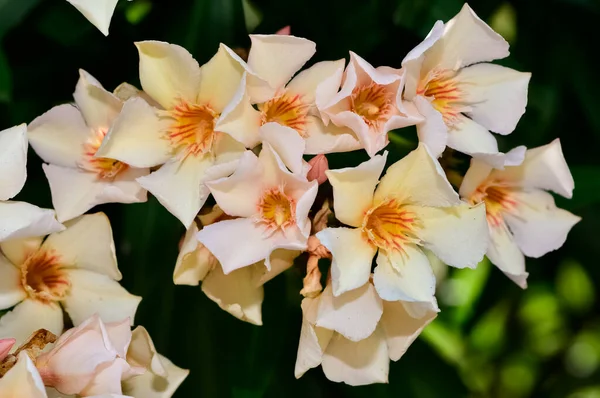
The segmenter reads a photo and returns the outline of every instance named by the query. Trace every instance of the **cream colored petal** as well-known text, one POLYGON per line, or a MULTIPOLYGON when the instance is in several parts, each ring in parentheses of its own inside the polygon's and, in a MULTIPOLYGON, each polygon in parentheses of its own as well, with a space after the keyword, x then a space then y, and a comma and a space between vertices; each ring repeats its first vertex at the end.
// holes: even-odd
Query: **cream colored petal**
POLYGON ((87 397, 102 394, 115 394, 119 395, 122 393, 121 380, 131 369, 128 363, 123 358, 115 358, 112 362, 99 365, 92 380, 88 386, 80 392, 82 396, 87 397))
POLYGON ((98 314, 104 322, 116 322, 128 317, 133 322, 136 310, 142 298, 129 293, 115 281, 105 275, 94 272, 81 269, 73 269, 68 271, 68 274, 72 285, 69 293, 62 303, 70 317, 76 326, 94 314, 98 314))
MULTIPOLYGON (((496 138, 485 128, 474 121, 462 115, 458 117, 459 121, 449 130, 448 137, 447 146, 465 154, 473 154, 477 153, 492 154, 498 153, 498 148, 496 138)), ((501 167, 501 164, 496 165, 501 167)))
POLYGON ((271 122, 263 125, 260 129, 260 136, 264 142, 268 142, 280 157, 282 161, 292 173, 301 174, 303 167, 303 154, 305 150, 305 142, 295 129, 272 122, 271 122))
POLYGON ((490 244, 486 254, 490 261, 494 264, 512 280, 524 290, 527 286, 527 280, 528 274, 525 270, 525 259, 523 254, 517 245, 512 235, 504 223, 490 228, 490 244))
POLYGON ((11 263, 16 266, 20 266, 26 260, 28 256, 39 249, 45 236, 37 236, 18 239, 13 239, 0 243, 0 250, 8 260, 11 263))
POLYGON ((378 204, 387 199, 394 198, 400 202, 427 206, 445 207, 461 204, 460 199, 448 181, 443 170, 438 161, 433 158, 425 145, 419 143, 419 147, 400 160, 389 167, 380 182, 374 194, 374 203, 378 204))
POLYGON ((447 145, 449 133, 448 128, 444 122, 442 115, 439 111, 438 112, 425 97, 419 95, 414 97, 413 101, 415 106, 418 111, 425 119, 417 125, 417 134, 420 142, 426 145, 429 149, 431 153, 435 158, 439 158, 444 151, 447 145))
POLYGON ((195 238, 199 230, 195 222, 190 227, 187 231, 176 262, 173 279, 176 285, 186 285, 197 286, 201 280, 203 280, 207 274, 217 262, 213 255, 195 238))
POLYGON ((61 257, 61 262, 69 267, 88 270, 104 275, 116 280, 120 280, 122 276, 118 269, 110 221, 104 213, 94 213, 96 214, 85 215, 65 223, 66 230, 50 235, 42 245, 42 249, 53 250, 61 257))
POLYGON ((281 249, 276 249, 271 254, 269 259, 270 271, 264 264, 258 263, 251 266, 253 270, 254 276, 255 286, 261 286, 293 266, 294 261, 301 253, 302 251, 281 249))
POLYGON ((567 235, 573 226, 582 219, 565 210, 556 207, 552 195, 543 191, 535 191, 517 193, 514 198, 517 203, 515 211, 504 215, 505 220, 511 231, 515 241, 524 254, 529 257, 539 258, 549 252, 560 248, 567 239, 567 235))
POLYGON ((334 296, 338 296, 343 293, 362 286, 369 280, 371 273, 371 267, 372 261, 378 248, 368 242, 359 228, 354 229, 346 228, 327 228, 315 234, 320 241, 332 254, 331 275, 334 296))
POLYGON ((158 170, 148 175, 137 179, 141 186, 151 192, 167 210, 181 221, 185 226, 189 227, 208 197, 208 193, 201 185, 207 169, 214 164, 209 154, 201 157, 189 156, 182 161, 173 160, 165 164, 158 170))
POLYGON ((424 247, 430 250, 440 259, 448 265, 460 268, 468 267, 474 269, 483 258, 489 244, 489 236, 485 205, 482 203, 473 207, 464 203, 458 206, 442 208, 411 206, 409 210, 415 213, 419 221, 419 226, 416 233, 422 242, 424 247))
POLYGON ((8 240, 20 239, 29 237, 42 236, 65 229, 56 219, 54 210, 41 209, 28 203, 12 201, 0 202, 0 242, 8 240))
POLYGON ((147 191, 137 182, 137 178, 148 175, 151 169, 147 168, 134 168, 130 167, 118 174, 111 183, 105 184, 97 199, 103 203, 139 203, 147 201, 147 191))
POLYGON ((373 202, 373 192, 379 180, 380 175, 384 168, 387 157, 387 151, 382 155, 377 155, 355 167, 351 167, 335 170, 327 170, 326 174, 333 188, 334 202, 334 211, 337 219, 350 226, 357 227, 361 225, 364 217, 364 212, 372 206, 373 202))
MULTIPOLYGON (((338 127, 350 129, 358 139, 371 158, 388 144, 387 132, 383 131, 375 131, 369 127, 361 116, 354 112, 350 111, 343 111, 335 114, 329 112, 329 116, 332 122, 338 127)), ((347 99, 343 99, 344 103, 347 99)))
POLYGON ((221 266, 217 265, 208 274, 202 283, 202 291, 212 300, 218 304, 220 308, 228 312, 239 319, 257 325, 262 325, 262 316, 261 309, 264 293, 262 286, 255 286, 253 282, 254 277, 252 267, 245 267, 231 272, 227 275, 224 274, 221 266))
POLYGON ((0 380, 0 396, 8 398, 47 398, 46 394, 44 384, 34 364, 28 355, 26 351, 22 351, 19 355, 16 363, 0 380))
POLYGON ((304 373, 310 369, 318 366, 321 364, 324 352, 334 332, 331 330, 314 326, 312 320, 316 315, 319 299, 304 298, 302 302, 303 317, 300 337, 294 373, 296 378, 300 378, 304 373))
POLYGON ((109 27, 111 19, 118 1, 119 0, 66 0, 70 3, 90 21, 95 26, 107 37, 109 33, 109 27))
POLYGON ((105 90, 101 84, 91 75, 82 69, 79 72, 80 77, 73 95, 77 106, 81 112, 88 127, 96 129, 108 129, 121 110, 123 102, 111 93, 105 90))
POLYGON ((140 79, 143 90, 167 110, 182 100, 194 103, 197 96, 200 77, 200 69, 197 62, 186 49, 178 45, 157 41, 144 41, 135 43, 139 53, 140 61, 140 79))
POLYGON ((336 331, 351 341, 360 341, 370 336, 375 330, 383 312, 382 302, 375 289, 371 283, 366 283, 358 288, 347 292, 337 297, 333 295, 332 287, 329 283, 319 297, 320 301, 316 317, 316 326, 336 331))
POLYGON ((428 309, 422 317, 416 318, 412 316, 405 307, 414 305, 417 303, 409 303, 397 301, 393 302, 389 301, 383 301, 383 315, 381 319, 381 324, 387 343, 390 360, 396 361, 400 359, 410 346, 416 339, 424 328, 436 317, 439 310, 432 308, 428 309))
POLYGON ((338 333, 334 335, 328 345, 323 357, 322 366, 324 374, 329 380, 337 382, 343 382, 350 385, 355 386, 377 383, 388 383, 389 361, 389 356, 387 346, 382 332, 379 328, 367 338, 357 342, 350 341, 338 333))
POLYGON ((160 359, 167 371, 167 378, 158 376, 150 372, 144 374, 124 381, 123 384, 123 392, 133 397, 154 398, 170 398, 189 374, 189 370, 180 368, 175 365, 165 357, 159 354, 160 359))
POLYGON ((1 131, 0 132, 0 201, 10 199, 20 192, 25 183, 27 175, 26 169, 28 144, 27 141, 27 128, 25 124, 23 124, 1 131))
POLYGON ((0 309, 6 309, 12 307, 26 298, 27 295, 21 285, 21 274, 18 268, 16 267, 0 252, 0 309))
POLYGON ((319 117, 308 115, 306 127, 307 136, 305 139, 305 154, 322 154, 354 151, 362 148, 362 145, 352 130, 346 127, 339 127, 332 123, 326 126, 319 117))
POLYGON ((139 96, 126 101, 121 112, 108 132, 95 156, 119 160, 135 167, 153 167, 164 163, 174 155, 168 139, 164 136, 170 122, 168 118, 160 119, 155 109, 139 96))
POLYGON ((87 126, 80 111, 75 106, 68 104, 64 104, 55 107, 33 120, 28 127, 28 136, 29 142, 34 150, 45 162, 66 167, 77 167, 81 161, 84 153, 84 144, 89 137, 91 137, 92 129, 87 126))
POLYGON ((293 95, 297 94, 302 96, 302 101, 308 104, 312 104, 316 102, 317 91, 320 89, 321 84, 336 86, 336 92, 341 83, 345 60, 341 59, 336 61, 324 61, 316 63, 309 68, 297 74, 289 83, 286 87, 286 93, 293 95))
POLYGON ((146 329, 142 326, 137 326, 132 333, 132 337, 127 354, 127 362, 134 367, 144 368, 156 375, 166 377, 167 371, 161 360, 161 356, 158 353, 150 336, 146 329))
POLYGON ((489 163, 477 158, 472 158, 470 162, 470 166, 465 175, 462 181, 459 191, 461 197, 467 199, 488 177, 493 169, 493 168, 489 163))
POLYGON ((0 338, 15 338, 16 342, 13 348, 19 347, 22 344, 35 332, 40 329, 45 329, 59 336, 63 329, 63 314, 59 305, 55 303, 51 303, 47 304, 27 298, 0 318, 0 338))

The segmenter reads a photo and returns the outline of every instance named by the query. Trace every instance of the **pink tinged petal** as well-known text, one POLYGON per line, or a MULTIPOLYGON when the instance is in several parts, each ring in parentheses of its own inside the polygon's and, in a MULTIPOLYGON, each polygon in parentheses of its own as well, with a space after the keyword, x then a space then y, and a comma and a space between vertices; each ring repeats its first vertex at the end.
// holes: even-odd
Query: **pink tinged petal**
POLYGON ((4 360, 4 359, 9 353, 14 345, 16 341, 14 338, 7 338, 5 339, 0 339, 0 361, 4 360))
POLYGON ((448 181, 442 168, 437 160, 433 158, 427 147, 420 143, 418 148, 388 168, 381 180, 374 195, 374 203, 378 204, 387 199, 392 198, 398 199, 400 203, 440 207, 455 206, 461 204, 459 197, 448 181))
POLYGON ((339 334, 334 335, 328 345, 323 358, 322 367, 326 377, 330 380, 336 382, 342 382, 354 386, 365 385, 375 383, 387 383, 389 370, 389 356, 386 342, 380 327, 367 338, 357 342, 349 340, 339 334))
POLYGON ((504 222, 498 226, 490 228, 490 243, 486 254, 490 261, 495 265, 507 276, 519 286, 524 289, 527 287, 527 280, 528 274, 525 270, 525 260, 524 256, 504 222))
POLYGON ((498 65, 484 63, 475 65, 462 69, 455 78, 464 89, 464 101, 470 105, 467 114, 476 122, 494 132, 501 134, 509 134, 514 130, 520 118, 524 114, 527 102, 528 85, 531 75, 498 65))
POLYGON ((402 253, 398 252, 391 252, 387 253, 380 251, 377 257, 377 266, 374 271, 373 282, 379 295, 383 300, 394 301, 400 300, 414 302, 435 303, 434 295, 436 283, 434 275, 427 257, 418 246, 410 245, 404 245, 402 253))
MULTIPOLYGON (((278 90, 282 89, 291 78, 312 56, 316 52, 316 47, 315 43, 306 39, 293 36, 271 35, 249 35, 252 43, 248 58, 248 66, 261 78, 267 81, 272 90, 270 97, 272 97, 278 90)), ((263 98, 255 98, 257 102, 263 102, 269 98, 264 98, 267 92, 257 93, 251 96, 256 97, 258 96, 263 98)))
POLYGON ((104 322, 115 322, 128 318, 133 322, 136 310, 141 300, 141 297, 130 294, 117 282, 106 276, 101 274, 85 270, 77 269, 67 271, 72 285, 69 293, 62 303, 66 311, 72 319, 74 324, 78 325, 93 314, 98 314, 104 322))
POLYGON ((0 131, 0 201, 10 199, 20 192, 25 183, 27 175, 26 169, 28 144, 27 139, 27 126, 22 124, 2 131, 0 131))
POLYGON ((436 158, 440 157, 447 145, 449 132, 440 112, 436 110, 426 98, 422 96, 415 96, 413 100, 415 106, 418 111, 424 118, 423 122, 417 124, 417 134, 420 142, 427 145, 432 155, 436 158))
POLYGON ((377 249, 364 238, 361 229, 339 228, 326 228, 315 235, 321 242, 332 253, 331 275, 334 295, 338 296, 346 292, 362 286, 369 281, 371 273, 371 265, 377 249))
POLYGON ((362 223, 365 212, 373 205, 373 194, 385 165, 388 153, 384 151, 383 155, 377 155, 355 167, 351 167, 335 170, 328 170, 326 174, 333 188, 334 204, 334 210, 336 218, 345 224, 354 227, 359 227, 362 223))
POLYGON ((50 235, 45 241, 42 247, 49 250, 54 250, 60 257, 62 263, 69 267, 83 269, 107 276, 116 280, 120 280, 122 276, 118 269, 110 221, 104 213, 94 213, 96 214, 85 215, 64 224, 67 230, 50 235))
POLYGON ((9 201, 5 202, 0 202, 0 242, 4 241, 24 238, 36 236, 44 236, 51 233, 63 230, 64 228, 56 219, 55 212, 52 210, 42 209, 28 203, 22 202, 9 201))
POLYGON ((365 283, 364 285, 337 297, 333 296, 333 291, 329 283, 321 295, 319 305, 316 317, 316 326, 336 331, 351 341, 360 341, 370 336, 375 330, 383 312, 382 302, 371 283, 365 283))
POLYGON ((473 207, 464 203, 458 206, 441 208, 411 206, 411 210, 420 221, 419 228, 416 232, 424 247, 430 250, 441 260, 448 265, 460 268, 468 267, 474 269, 482 259, 486 252, 489 240, 489 236, 485 205, 482 203, 473 207))
POLYGON ((297 194, 292 193, 296 200, 296 211, 295 216, 296 220, 296 224, 298 231, 303 238, 302 241, 309 236, 311 227, 311 221, 307 218, 311 208, 316 198, 318 191, 318 183, 314 181, 307 183, 300 181, 298 184, 297 194))
POLYGON ((144 41, 135 43, 139 53, 140 61, 140 79, 143 90, 167 110, 180 100, 191 102, 196 100, 200 78, 200 69, 197 62, 186 49, 180 46, 158 41, 144 41))
POLYGON ((30 254, 36 251, 41 247, 44 236, 34 236, 36 237, 31 237, 19 239, 13 239, 0 243, 0 252, 2 252, 9 262, 17 266, 22 264, 30 254))
POLYGON ((264 295, 263 286, 255 286, 254 281, 254 269, 251 267, 246 267, 232 271, 227 275, 224 274, 221 266, 217 265, 213 270, 208 273, 202 284, 202 291, 222 309, 239 319, 255 325, 262 325, 262 316, 261 309, 264 295))
POLYGON ((127 352, 127 362, 136 368, 145 369, 154 374, 165 377, 167 376, 167 371, 161 360, 161 356, 158 353, 150 336, 146 329, 142 326, 138 326, 133 330, 132 335, 131 343, 127 352))
POLYGON ((177 259, 173 277, 175 285, 184 285, 197 286, 201 280, 203 280, 207 274, 217 262, 213 255, 195 238, 199 230, 196 224, 194 222, 187 231, 177 259))
POLYGON ((263 141, 269 143, 270 145, 280 157, 282 161, 292 173, 299 174, 302 172, 303 164, 303 155, 305 148, 305 142, 295 129, 272 122, 270 122, 263 125, 260 129, 260 135, 263 141))
POLYGON ((284 27, 275 32, 276 35, 290 35, 291 33, 291 27, 292 26, 288 25, 284 27))
POLYGON ((119 0, 66 0, 71 4, 80 12, 97 28, 107 37, 109 33, 109 27, 111 19, 118 1, 119 0))
POLYGON ((121 110, 123 102, 110 92, 106 91, 100 83, 91 75, 82 69, 79 72, 80 77, 73 95, 76 103, 86 122, 87 126, 95 129, 100 128, 109 128, 121 110))
POLYGON ((439 310, 436 308, 428 308, 422 316, 417 318, 412 316, 406 307, 418 306, 420 303, 411 303, 396 301, 383 301, 383 315, 381 319, 382 330, 386 339, 390 359, 394 361, 399 360, 428 324, 435 319, 439 310))
POLYGON ((164 132, 168 127, 170 120, 161 120, 157 114, 157 110, 140 97, 135 97, 126 101, 120 113, 109 130, 96 154, 97 157, 104 157, 118 160, 124 162, 133 167, 153 167, 164 163, 174 155, 169 140, 164 137, 164 132))
POLYGON ((18 268, 11 263, 0 251, 0 309, 6 309, 15 305, 25 299, 27 295, 21 284, 21 274, 18 268))
POLYGON ((304 298, 302 302, 303 317, 300 337, 294 373, 296 378, 300 378, 304 373, 310 369, 320 365, 326 348, 334 332, 331 330, 314 326, 314 321, 319 303, 319 299, 304 298))
POLYGON ((325 126, 321 119, 315 116, 309 115, 307 118, 307 136, 305 139, 305 154, 311 154, 332 153, 353 151, 363 148, 362 144, 357 138, 351 129, 344 127, 339 127, 332 123, 325 126))
POLYGON ((337 91, 340 85, 342 77, 345 62, 344 58, 336 61, 325 61, 319 62, 307 69, 299 73, 292 79, 286 87, 286 92, 290 95, 298 94, 302 96, 303 103, 310 104, 314 104, 320 89, 322 97, 326 92, 337 91))
POLYGON ((372 131, 361 116, 354 112, 348 111, 343 111, 336 114, 329 114, 331 121, 336 125, 340 127, 346 127, 352 130, 368 154, 372 157, 379 151, 385 147, 389 141, 388 141, 386 132, 376 132, 372 131))
POLYGON ((144 374, 124 381, 123 386, 124 393, 133 397, 156 398, 162 398, 171 397, 189 374, 189 370, 180 368, 173 364, 171 361, 159 354, 160 360, 166 369, 167 373, 167 378, 163 377, 150 372, 144 374))
POLYGON ((16 339, 15 347, 17 347, 24 343, 34 332, 40 329, 45 329, 59 336, 63 329, 63 314, 60 306, 54 303, 47 304, 30 299, 25 299, 10 311, 3 315, 0 319, 0 338, 12 338, 16 339))
POLYGON ((66 167, 77 167, 83 156, 84 152, 84 143, 89 138, 92 133, 92 129, 87 126, 80 111, 75 106, 68 104, 63 104, 55 107, 33 120, 28 127, 28 134, 29 142, 35 151, 45 162, 66 167))
POLYGON ((552 195, 543 191, 537 190, 529 192, 520 192, 514 195, 517 206, 514 212, 505 214, 504 218, 518 246, 526 256, 538 258, 551 251, 559 249, 564 243, 570 230, 581 218, 565 210, 556 207, 552 195))
MULTIPOLYGON (((488 130, 474 121, 462 115, 460 115, 456 124, 449 130, 448 137, 447 146, 466 154, 495 154, 499 153, 496 138, 488 130)), ((494 166, 503 167, 503 162, 499 158, 494 166)))
POLYGON ((517 167, 508 167, 503 171, 495 171, 493 175, 515 181, 525 188, 534 188, 548 190, 552 191, 567 198, 571 198, 574 185, 574 181, 564 157, 559 139, 556 139, 549 144, 535 148, 530 149, 526 152, 525 159, 521 165, 517 167))
POLYGON ((117 358, 110 362, 99 365, 95 372, 94 378, 91 381, 81 392, 81 396, 91 396, 101 394, 121 394, 122 392, 121 382, 124 377, 130 370, 130 366, 127 361, 121 358, 117 358))
POLYGON ((201 157, 189 156, 182 161, 173 160, 165 164, 158 170, 148 175, 137 179, 141 186, 154 195, 165 208, 181 221, 185 227, 189 227, 205 202, 209 194, 202 185, 207 169, 213 165, 213 159, 209 154, 201 157))
POLYGON ((22 351, 19 355, 16 363, 0 380, 0 396, 9 398, 13 397, 18 398, 47 398, 45 387, 36 367, 28 355, 26 351, 22 351))
POLYGON ((327 177, 325 173, 329 168, 328 161, 325 155, 319 154, 314 157, 308 162, 311 168, 307 174, 307 179, 310 181, 316 180, 319 185, 327 181, 327 177))
POLYGON ((509 45, 499 34, 495 32, 483 21, 477 16, 466 3, 459 13, 446 24, 443 36, 428 52, 425 64, 426 72, 436 66, 446 69, 456 69, 476 63, 505 58, 509 55, 509 45))
POLYGON ((127 352, 132 339, 132 334, 131 327, 132 321, 128 318, 124 318, 123 320, 110 323, 105 323, 105 328, 109 339, 112 346, 116 351, 119 357, 126 358, 127 352))

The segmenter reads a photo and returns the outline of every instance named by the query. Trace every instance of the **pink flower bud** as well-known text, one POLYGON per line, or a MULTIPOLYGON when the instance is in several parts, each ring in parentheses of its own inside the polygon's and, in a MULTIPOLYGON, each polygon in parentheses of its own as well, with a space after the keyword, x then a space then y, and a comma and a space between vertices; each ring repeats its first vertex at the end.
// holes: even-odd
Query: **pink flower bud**
POLYGON ((289 25, 282 28, 275 33, 277 35, 290 35, 291 33, 291 29, 290 25, 289 25))
POLYGON ((325 173, 329 168, 327 159, 325 155, 319 154, 311 159, 308 163, 311 167, 307 175, 308 181, 317 180, 319 185, 326 181, 327 177, 325 173))
POLYGON ((12 348, 16 341, 15 339, 11 338, 7 339, 0 339, 0 361, 2 361, 8 354, 12 348))

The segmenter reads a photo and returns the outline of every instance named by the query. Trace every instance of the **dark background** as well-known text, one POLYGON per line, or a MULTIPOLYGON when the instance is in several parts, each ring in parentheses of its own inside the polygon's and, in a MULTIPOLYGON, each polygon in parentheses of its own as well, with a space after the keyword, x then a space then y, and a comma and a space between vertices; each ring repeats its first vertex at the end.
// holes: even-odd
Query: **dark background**
MULTIPOLYGON (((600 144, 600 70, 597 61, 600 2, 593 0, 504 1, 478 0, 469 5, 511 43, 511 56, 499 63, 524 71, 532 71, 528 109, 512 136, 498 138, 502 150, 518 145, 539 146, 559 137, 576 182, 573 200, 557 199, 561 206, 583 217, 562 249, 537 260, 528 260, 529 288, 523 291, 484 261, 477 270, 450 271, 441 277, 438 292, 442 313, 399 362, 391 364, 390 384, 355 388, 329 382, 318 367, 296 381, 293 372, 301 322, 300 301, 302 267, 295 267, 266 285, 262 328, 246 324, 223 312, 196 287, 173 286, 171 279, 183 226, 152 198, 145 204, 101 206, 112 222, 124 287, 143 298, 135 322, 147 327, 161 353, 192 372, 175 397, 429 397, 501 397, 600 398, 600 321, 599 314, 600 248, 600 163, 597 155, 600 144)), ((317 54, 311 62, 346 57, 351 49, 375 65, 399 67, 404 55, 424 37, 437 19, 447 21, 463 6, 460 0, 255 0, 246 12, 241 0, 120 0, 107 39, 65 0, 0 0, 0 128, 30 121, 53 106, 71 101, 80 68, 87 70, 111 90, 124 81, 139 85, 137 74, 138 57, 133 41, 151 39, 167 41, 184 46, 202 63, 211 58, 221 41, 234 48, 249 47, 248 31, 270 34, 289 24, 293 34, 317 42, 317 54)), ((50 193, 37 156, 30 150, 27 186, 16 199, 51 208, 50 193)), ((399 158, 408 149, 390 143, 391 158, 399 158)), ((354 153, 343 158, 353 166, 365 158, 364 153, 354 153)), ((399 134, 416 144, 414 129, 405 129, 399 134)), ((341 163, 340 157, 331 156, 332 165, 341 163)))

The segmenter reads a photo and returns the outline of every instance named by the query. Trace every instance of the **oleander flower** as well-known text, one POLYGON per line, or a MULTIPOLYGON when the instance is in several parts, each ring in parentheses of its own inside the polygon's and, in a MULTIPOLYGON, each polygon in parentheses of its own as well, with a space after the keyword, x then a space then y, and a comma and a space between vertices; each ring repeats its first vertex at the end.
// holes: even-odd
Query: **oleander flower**
POLYGON ((477 16, 466 3, 459 13, 445 25, 441 21, 437 22, 427 37, 405 57, 402 63, 406 76, 404 98, 413 102, 421 114, 425 117, 425 121, 416 126, 420 141, 428 145, 433 155, 437 157, 443 152, 446 146, 470 155, 479 153, 493 155, 490 159, 496 166, 503 164, 503 156, 499 153, 496 139, 489 131, 503 135, 510 134, 515 128, 527 105, 527 88, 531 73, 524 73, 488 62, 509 56, 508 43, 477 16))
POLYGON ((215 257, 220 263, 225 274, 264 260, 266 268, 270 269, 270 256, 276 249, 305 250, 311 226, 308 213, 316 197, 318 186, 317 181, 308 181, 304 175, 290 173, 269 143, 264 143, 258 158, 252 151, 246 151, 240 160, 237 168, 232 176, 206 183, 220 208, 233 219, 220 221, 207 226, 198 232, 197 238, 215 257))
POLYGON ((197 286, 202 280, 202 291, 221 308, 241 320, 258 325, 262 325, 262 314, 261 310, 264 294, 264 284, 279 274, 292 266, 294 260, 301 252, 279 249, 274 251, 270 256, 270 270, 266 269, 263 260, 248 267, 240 268, 225 275, 219 262, 205 246, 197 240, 196 235, 202 227, 224 220, 233 219, 222 211, 218 206, 214 206, 209 213, 199 215, 197 220, 187 231, 182 244, 175 268, 173 278, 175 284, 197 286))
POLYGON ((39 208, 28 203, 9 200, 18 194, 24 186, 27 175, 26 168, 28 144, 27 139, 27 126, 23 124, 4 130, 0 132, 0 242, 11 239, 20 239, 32 236, 43 235, 61 230, 65 228, 56 220, 54 211, 39 208))
POLYGON ((350 128, 358 138, 363 148, 372 156, 389 144, 388 131, 414 125, 424 120, 413 103, 402 100, 402 94, 404 87, 404 70, 387 67, 381 67, 375 68, 357 54, 350 52, 350 61, 345 71, 344 83, 340 91, 324 105, 321 109, 326 119, 338 126, 350 128))
POLYGON ((490 233, 490 243, 485 255, 501 270, 520 287, 526 288, 528 274, 525 270, 525 256, 536 258, 561 247, 564 243, 570 230, 581 218, 557 207, 551 194, 545 191, 552 191, 567 198, 571 198, 574 186, 574 182, 562 152, 560 142, 557 138, 551 144, 527 150, 524 161, 519 165, 508 166, 501 170, 494 169, 483 160, 473 159, 460 187, 460 195, 472 203, 484 202, 486 206, 487 221, 490 233))
POLYGON ((187 227, 191 225, 209 195, 204 183, 214 177, 210 170, 236 160, 244 152, 244 146, 214 127, 240 86, 245 84, 246 64, 231 50, 223 44, 208 63, 200 67, 194 58, 182 47, 158 41, 136 42, 140 58, 140 79, 143 90, 163 109, 154 108, 139 96, 126 101, 121 113, 98 151, 98 155, 116 159, 136 167, 152 167, 163 165, 160 169, 138 179, 139 183, 150 192, 174 215, 187 227))
POLYGON ((335 297, 331 284, 316 298, 304 298, 302 302, 303 319, 294 375, 299 378, 309 369, 321 365, 326 376, 330 380, 355 386, 376 383, 388 383, 389 359, 396 361, 401 358, 408 348, 421 332, 437 315, 438 309, 436 303, 426 305, 418 303, 402 301, 385 301, 380 298, 371 281, 358 288, 335 297))
POLYGON ((71 4, 80 12, 96 27, 106 36, 108 36, 110 22, 117 4, 118 0, 66 0, 71 4))
POLYGON ((33 362, 29 357, 26 351, 20 351, 17 361, 14 365, 5 375, 0 378, 0 396, 8 398, 47 398, 45 388, 41 378, 33 362))
MULTIPOLYGON (((348 151, 361 148, 360 144, 350 129, 325 125, 319 113, 320 102, 325 102, 336 94, 342 80, 345 60, 319 62, 291 78, 315 53, 315 43, 306 39, 287 35, 250 35, 252 45, 248 59, 248 65, 255 75, 248 76, 246 85, 230 106, 232 110, 218 121, 216 128, 229 134, 248 148, 252 148, 262 141, 268 141, 280 155, 284 163, 288 164, 284 148, 293 146, 301 148, 301 152, 311 154, 348 151), (264 137, 259 134, 260 127, 267 123, 277 123, 284 127, 277 135, 264 137), (255 82, 267 82, 259 86, 255 82)), ((295 173, 300 170, 292 169, 295 173)))
POLYGON ((328 179, 333 187, 334 203, 334 212, 337 219, 350 227, 328 228, 315 235, 332 254, 331 270, 333 294, 337 296, 362 286, 369 281, 373 257, 378 253, 372 283, 383 300, 434 303, 435 278, 429 262, 421 247, 428 249, 447 264, 456 267, 475 267, 484 255, 488 242, 488 237, 484 205, 479 205, 472 207, 461 201, 447 180, 440 165, 430 154, 426 146, 421 143, 418 148, 388 168, 385 175, 378 184, 379 177, 385 165, 387 154, 377 155, 356 167, 327 171, 328 179))
POLYGON ((28 135, 30 143, 36 152, 46 163, 43 168, 50 185, 52 200, 59 221, 63 222, 81 215, 96 205, 107 203, 132 203, 145 202, 148 194, 135 179, 149 173, 149 168, 137 168, 111 158, 98 157, 97 153, 108 132, 122 108, 123 102, 113 94, 105 90, 99 82, 85 71, 80 70, 80 76, 74 95, 76 106, 65 104, 53 108, 30 123, 28 135))
POLYGON ((14 337, 19 345, 36 330, 45 329, 59 336, 63 329, 63 308, 76 326, 97 312, 104 321, 110 322, 133 317, 141 298, 130 294, 116 282, 121 279, 116 260, 111 228, 107 217, 102 212, 90 215, 85 215, 65 223, 66 230, 48 236, 6 241, 0 244, 0 310, 15 307, 0 318, 0 338, 14 337))

